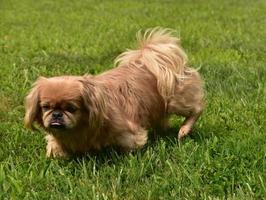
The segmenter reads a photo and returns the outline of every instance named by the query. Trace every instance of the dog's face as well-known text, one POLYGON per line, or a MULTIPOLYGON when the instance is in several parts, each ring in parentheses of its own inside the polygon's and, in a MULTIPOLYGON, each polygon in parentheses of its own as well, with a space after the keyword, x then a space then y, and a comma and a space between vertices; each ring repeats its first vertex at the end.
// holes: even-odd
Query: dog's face
POLYGON ((29 94, 26 99, 26 111, 25 122, 26 126, 31 127, 34 121, 36 121, 50 133, 54 134, 70 132, 75 128, 79 126, 84 115, 89 112, 86 107, 83 83, 82 81, 74 77, 55 77, 53 78, 40 78, 36 81, 35 85, 29 94))
POLYGON ((80 118, 81 114, 80 110, 80 106, 78 102, 74 100, 69 100, 63 99, 59 101, 53 101, 53 99, 47 98, 43 98, 45 99, 41 99, 40 104, 42 116, 43 126, 47 129, 53 129, 57 130, 70 129, 74 128, 77 124, 80 118))
POLYGON ((62 77, 45 78, 41 77, 35 82, 34 86, 26 98, 26 113, 24 118, 26 127, 32 128, 35 121, 42 127, 47 130, 48 133, 55 134, 78 133, 80 129, 88 129, 102 126, 100 125, 105 114, 105 107, 104 98, 100 89, 96 88, 91 76, 78 77, 76 76, 60 76, 62 77))
POLYGON ((39 104, 42 120, 43 126, 47 129, 52 132, 64 131, 66 130, 75 128, 79 122, 82 115, 81 109, 83 108, 82 101, 82 97, 81 93, 82 89, 81 83, 77 81, 66 81, 50 80, 41 85, 39 92, 39 104))

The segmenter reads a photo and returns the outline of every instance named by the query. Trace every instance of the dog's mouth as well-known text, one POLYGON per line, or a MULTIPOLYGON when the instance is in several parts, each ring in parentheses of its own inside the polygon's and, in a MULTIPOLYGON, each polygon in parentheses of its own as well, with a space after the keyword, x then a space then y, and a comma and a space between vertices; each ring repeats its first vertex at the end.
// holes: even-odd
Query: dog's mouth
POLYGON ((53 120, 52 119, 49 125, 50 128, 57 129, 65 129, 66 127, 64 123, 60 120, 56 119, 53 120))

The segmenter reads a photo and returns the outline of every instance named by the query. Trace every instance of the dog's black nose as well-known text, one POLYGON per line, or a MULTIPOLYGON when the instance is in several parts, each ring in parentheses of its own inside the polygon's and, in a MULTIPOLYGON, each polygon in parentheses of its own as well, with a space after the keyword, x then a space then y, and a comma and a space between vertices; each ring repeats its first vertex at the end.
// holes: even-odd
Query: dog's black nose
POLYGON ((52 117, 55 119, 61 118, 63 115, 64 114, 60 111, 55 111, 52 113, 52 117))

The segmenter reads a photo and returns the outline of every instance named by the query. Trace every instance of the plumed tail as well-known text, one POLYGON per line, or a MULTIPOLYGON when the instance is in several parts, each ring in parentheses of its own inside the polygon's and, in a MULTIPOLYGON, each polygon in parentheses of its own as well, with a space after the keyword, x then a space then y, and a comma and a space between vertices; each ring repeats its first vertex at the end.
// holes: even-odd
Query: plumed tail
POLYGON ((138 50, 128 50, 117 57, 115 61, 116 65, 121 66, 125 66, 145 67, 156 77, 158 90, 163 97, 166 98, 173 95, 175 87, 177 80, 181 80, 185 77, 185 73, 187 60, 187 56, 179 44, 180 42, 179 38, 173 36, 173 31, 170 29, 156 28, 152 28, 154 29, 149 29, 143 34, 140 32, 137 33, 137 38, 139 45, 138 50))

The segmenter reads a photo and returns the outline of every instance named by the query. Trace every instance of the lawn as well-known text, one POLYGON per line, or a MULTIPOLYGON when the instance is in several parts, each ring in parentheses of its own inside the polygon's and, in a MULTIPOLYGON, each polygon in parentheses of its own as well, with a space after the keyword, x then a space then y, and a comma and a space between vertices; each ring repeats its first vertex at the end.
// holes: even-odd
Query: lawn
POLYGON ((266 193, 266 21, 266 0, 221 1, 196 0, 140 1, 60 0, 56 1, 50 0, 41 1, 27 0, 0 0, 0 7, 0 180, 0 199, 125 199, 129 200, 144 199, 266 199, 266 193), (156 26, 168 27, 176 30, 189 57, 189 65, 199 69, 205 82, 206 106, 204 113, 196 125, 191 135, 179 143, 176 138, 181 119, 177 117, 172 118, 171 125, 177 130, 163 137, 151 131, 149 142, 145 148, 136 152, 124 155, 113 149, 106 149, 101 152, 70 160, 50 159, 45 158, 44 132, 26 130, 23 125, 24 109, 24 98, 38 76, 51 76, 67 74, 81 75, 86 73, 97 74, 112 67, 114 58, 127 48, 133 48, 135 43, 135 34, 138 30, 156 26))

